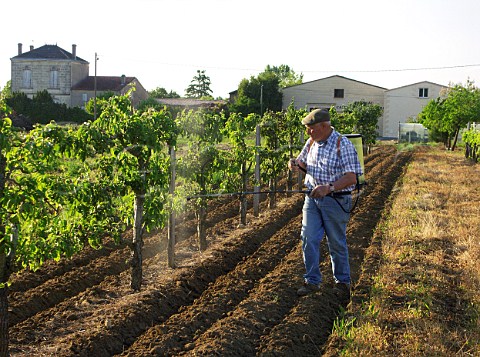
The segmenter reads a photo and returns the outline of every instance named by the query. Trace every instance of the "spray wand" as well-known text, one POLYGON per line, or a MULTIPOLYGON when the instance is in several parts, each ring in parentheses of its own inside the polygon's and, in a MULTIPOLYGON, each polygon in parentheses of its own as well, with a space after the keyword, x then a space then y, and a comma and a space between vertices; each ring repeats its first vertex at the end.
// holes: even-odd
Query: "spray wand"
POLYGON ((211 197, 230 196, 235 196, 250 195, 261 194, 284 193, 288 194, 289 193, 297 193, 310 194, 311 190, 305 190, 307 189, 303 190, 278 190, 256 191, 239 192, 223 193, 219 193, 201 194, 197 195, 189 196, 186 197, 187 201, 192 199, 201 198, 211 197))

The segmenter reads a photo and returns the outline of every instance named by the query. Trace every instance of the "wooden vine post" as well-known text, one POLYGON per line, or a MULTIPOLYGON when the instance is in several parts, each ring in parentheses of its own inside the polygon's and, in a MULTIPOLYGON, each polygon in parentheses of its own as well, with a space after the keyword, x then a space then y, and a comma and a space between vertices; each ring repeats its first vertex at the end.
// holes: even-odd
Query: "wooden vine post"
POLYGON ((254 192, 256 193, 253 197, 253 209, 254 217, 259 217, 260 196, 261 195, 257 193, 261 191, 261 186, 260 163, 260 157, 261 139, 261 135, 260 126, 258 123, 256 126, 256 147, 257 149, 255 155, 255 181, 254 192))
POLYGON ((170 178, 169 193, 171 198, 170 205, 168 224, 168 238, 167 257, 168 265, 171 269, 175 267, 175 251, 174 249, 176 240, 175 235, 175 211, 173 205, 174 205, 175 193, 176 167, 176 154, 175 147, 171 146, 169 147, 170 155, 170 178))

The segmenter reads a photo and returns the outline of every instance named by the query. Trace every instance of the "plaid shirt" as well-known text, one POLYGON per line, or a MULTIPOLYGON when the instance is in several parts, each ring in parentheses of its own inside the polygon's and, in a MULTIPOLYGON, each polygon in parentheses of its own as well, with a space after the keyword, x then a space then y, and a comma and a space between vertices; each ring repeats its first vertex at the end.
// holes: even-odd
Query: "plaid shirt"
MULTIPOLYGON (((310 146, 311 139, 307 140, 306 144, 297 158, 301 162, 306 163, 307 167, 307 173, 305 179, 305 184, 309 189, 313 189, 317 185, 322 185, 329 184, 334 182, 348 172, 353 172, 361 176, 363 173, 357 154, 355 147, 347 137, 341 135, 334 129, 328 139, 324 142, 314 142, 310 146), (338 140, 340 137, 340 145, 338 148, 338 140)), ((355 184, 342 190, 343 191, 353 191, 355 188, 355 184)))

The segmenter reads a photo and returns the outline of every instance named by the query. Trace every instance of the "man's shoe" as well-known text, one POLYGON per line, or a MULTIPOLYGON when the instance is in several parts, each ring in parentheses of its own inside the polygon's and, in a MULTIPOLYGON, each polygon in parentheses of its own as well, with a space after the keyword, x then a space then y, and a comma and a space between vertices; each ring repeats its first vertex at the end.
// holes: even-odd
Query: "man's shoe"
POLYGON ((297 290, 297 295, 300 296, 304 296, 309 294, 313 292, 316 292, 320 290, 320 286, 318 285, 307 283, 305 281, 304 285, 297 290))
POLYGON ((346 283, 336 283, 333 289, 334 293, 337 297, 346 298, 350 298, 350 284, 346 283))

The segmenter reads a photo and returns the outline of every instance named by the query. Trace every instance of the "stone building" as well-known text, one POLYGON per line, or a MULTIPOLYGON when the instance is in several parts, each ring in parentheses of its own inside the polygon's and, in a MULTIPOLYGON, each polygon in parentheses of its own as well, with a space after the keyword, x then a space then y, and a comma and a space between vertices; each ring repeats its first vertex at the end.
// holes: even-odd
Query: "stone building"
POLYGON ((100 95, 105 92, 113 92, 117 94, 125 94, 133 84, 136 90, 132 93, 132 102, 135 107, 141 101, 148 98, 148 94, 139 81, 134 77, 118 76, 89 76, 89 62, 77 56, 77 46, 73 43, 71 53, 55 45, 45 45, 36 49, 32 45, 28 52, 23 52, 22 44, 18 43, 18 55, 11 58, 11 82, 12 92, 24 92, 30 99, 39 91, 46 90, 50 93, 55 102, 65 104, 70 107, 84 107, 86 102, 96 95, 100 95))

